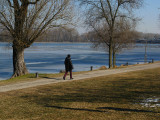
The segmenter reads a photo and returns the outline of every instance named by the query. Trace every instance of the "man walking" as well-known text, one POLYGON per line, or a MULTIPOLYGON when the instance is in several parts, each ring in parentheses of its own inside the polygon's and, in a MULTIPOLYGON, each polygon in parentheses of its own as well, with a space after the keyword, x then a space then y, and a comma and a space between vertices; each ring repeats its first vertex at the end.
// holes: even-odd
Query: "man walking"
POLYGON ((69 70, 70 74, 70 79, 74 79, 72 77, 72 71, 73 67, 71 59, 71 55, 69 54, 68 53, 67 57, 66 57, 64 62, 65 66, 65 73, 63 77, 64 81, 69 70))

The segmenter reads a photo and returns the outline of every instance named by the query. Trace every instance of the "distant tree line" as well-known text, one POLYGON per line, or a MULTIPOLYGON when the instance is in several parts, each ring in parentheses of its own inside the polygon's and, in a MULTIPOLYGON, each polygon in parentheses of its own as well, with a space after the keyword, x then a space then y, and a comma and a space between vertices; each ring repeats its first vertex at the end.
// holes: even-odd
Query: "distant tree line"
MULTIPOLYGON (((160 43, 160 34, 149 33, 145 33, 134 31, 132 31, 134 36, 133 38, 135 38, 131 41, 134 43, 145 43, 147 41, 149 43, 160 43)), ((83 34, 83 37, 81 35, 81 39, 82 38, 86 39, 86 41, 92 42, 96 41, 97 37, 97 35, 95 31, 90 31, 88 32, 83 34)))
MULTIPOLYGON (((48 31, 36 40, 36 42, 87 42, 91 41, 88 39, 92 37, 88 37, 88 34, 90 33, 86 33, 81 35, 80 36, 77 30, 73 28, 56 28, 48 31)), ((0 42, 9 42, 11 41, 11 37, 9 35, 6 31, 1 31, 0 34, 0 42)))
POLYGON ((49 31, 45 34, 44 34, 42 38, 37 40, 39 42, 88 42, 87 37, 88 36, 83 35, 79 35, 78 31, 76 29, 72 28, 57 28, 49 31))
MULTIPOLYGON (((70 28, 58 28, 51 30, 46 33, 41 37, 37 40, 35 41, 38 42, 92 42, 96 40, 97 38, 95 31, 91 31, 84 33, 80 35, 76 29, 70 28)), ((145 43, 147 39, 148 44, 149 43, 160 43, 160 34, 149 33, 145 33, 139 32, 134 31, 134 33, 135 37, 133 42, 138 43, 145 43)), ((7 32, 8 31, 0 31, 0 42, 10 42, 11 40, 11 38, 7 32)))
POLYGON ((147 43, 145 42, 155 44, 160 44, 160 34, 146 33, 139 33, 141 32, 137 33, 139 37, 138 36, 138 40, 137 38, 135 42, 138 43, 147 43))

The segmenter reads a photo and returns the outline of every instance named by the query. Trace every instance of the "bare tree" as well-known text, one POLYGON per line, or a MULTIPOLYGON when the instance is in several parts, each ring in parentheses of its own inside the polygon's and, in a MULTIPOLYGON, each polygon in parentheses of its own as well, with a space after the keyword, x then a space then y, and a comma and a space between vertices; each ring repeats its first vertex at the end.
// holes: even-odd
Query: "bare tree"
POLYGON ((117 21, 115 29, 115 32, 113 42, 113 67, 117 66, 116 65, 116 54, 120 52, 125 48, 126 49, 132 48, 132 46, 135 42, 135 39, 139 38, 138 37, 137 32, 135 30, 136 21, 129 21, 127 18, 127 20, 124 18, 120 18, 119 21, 117 21))
MULTIPOLYGON (((127 19, 132 19, 133 17, 132 13, 131 15, 133 9, 136 8, 140 7, 141 3, 142 5, 143 0, 92 0, 81 0, 81 4, 83 5, 87 5, 86 8, 88 8, 86 18, 86 22, 89 26, 94 27, 92 26, 97 24, 104 23, 105 23, 107 27, 106 28, 108 29, 104 30, 107 32, 104 34, 108 34, 107 40, 105 41, 108 41, 109 53, 109 68, 113 67, 112 66, 112 56, 113 50, 114 34, 116 34, 115 32, 116 22, 119 18, 124 17, 127 19)), ((94 28, 95 30, 95 27, 94 28)))
MULTIPOLYGON (((120 20, 116 22, 115 26, 116 26, 114 31, 112 50, 113 50, 112 55, 113 53, 113 67, 117 66, 116 65, 116 54, 120 52, 125 48, 131 48, 131 47, 135 41, 135 40, 137 37, 137 35, 135 31, 134 32, 135 25, 134 23, 130 23, 132 22, 130 21, 123 20, 126 18, 120 18, 120 20)), ((94 31, 93 29, 92 34, 90 33, 95 39, 91 39, 91 40, 96 48, 100 46, 102 48, 107 52, 109 51, 109 33, 107 32, 108 26, 104 23, 102 24, 98 25, 100 26, 94 24, 94 31)))
POLYGON ((71 14, 72 8, 70 4, 70 0, 1 0, 0 9, 0 24, 4 26, 9 32, 12 37, 13 55, 13 69, 14 67, 13 76, 11 77, 15 77, 29 73, 28 72, 28 71, 25 64, 24 57, 24 49, 30 47, 31 44, 36 41, 36 39, 40 36, 47 30, 54 27, 58 27, 62 25, 66 25, 71 19, 71 14))

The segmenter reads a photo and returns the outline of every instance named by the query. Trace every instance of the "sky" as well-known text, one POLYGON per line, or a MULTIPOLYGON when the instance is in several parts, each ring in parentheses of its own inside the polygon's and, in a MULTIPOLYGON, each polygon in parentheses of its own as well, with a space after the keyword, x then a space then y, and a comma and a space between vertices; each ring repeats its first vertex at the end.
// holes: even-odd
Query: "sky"
POLYGON ((136 10, 135 15, 141 18, 142 19, 137 26, 137 31, 147 33, 156 33, 160 34, 160 0, 144 0, 144 4, 140 9, 136 10))
MULTIPOLYGON (((142 7, 141 8, 134 11, 135 16, 141 19, 142 20, 138 22, 136 30, 140 32, 147 33, 153 33, 160 34, 160 0, 144 0, 144 3, 142 7)), ((84 26, 80 26, 82 27, 79 27, 78 31, 80 32, 78 33, 85 33, 86 31, 84 26)))

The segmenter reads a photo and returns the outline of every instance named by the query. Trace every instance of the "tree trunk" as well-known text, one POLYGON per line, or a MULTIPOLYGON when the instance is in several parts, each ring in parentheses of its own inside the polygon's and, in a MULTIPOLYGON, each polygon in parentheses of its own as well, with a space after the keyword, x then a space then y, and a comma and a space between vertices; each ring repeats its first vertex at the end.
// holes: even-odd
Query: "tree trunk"
POLYGON ((24 57, 24 48, 19 47, 15 46, 13 46, 13 74, 12 78, 23 75, 28 74, 28 71, 25 64, 24 57))
POLYGON ((113 47, 109 46, 109 68, 112 68, 112 48, 113 47))
POLYGON ((113 66, 115 69, 116 65, 116 54, 113 50, 113 66))
POLYGON ((112 40, 110 40, 109 51, 109 68, 112 68, 112 51, 113 53, 112 48, 112 40))

